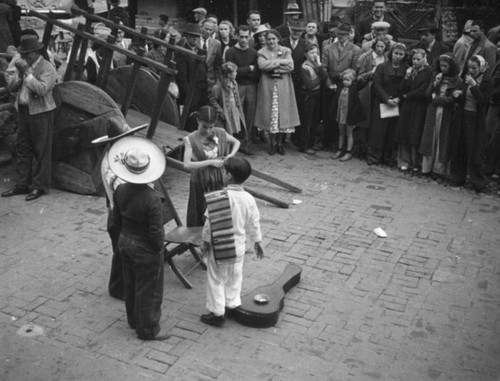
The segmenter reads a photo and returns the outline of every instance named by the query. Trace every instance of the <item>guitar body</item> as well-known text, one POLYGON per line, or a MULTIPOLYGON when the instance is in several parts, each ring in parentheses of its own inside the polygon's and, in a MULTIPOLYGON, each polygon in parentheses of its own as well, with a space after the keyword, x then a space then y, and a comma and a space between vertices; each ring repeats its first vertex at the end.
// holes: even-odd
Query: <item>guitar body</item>
POLYGON ((293 287, 300 282, 302 268, 294 264, 288 264, 278 279, 270 285, 262 286, 258 287, 248 294, 243 296, 241 306, 233 311, 233 316, 236 321, 243 325, 256 328, 267 328, 276 325, 279 317, 279 313, 284 306, 284 302, 285 294, 293 287), (265 294, 269 296, 269 302, 262 304, 255 302, 254 297, 259 294, 265 294))

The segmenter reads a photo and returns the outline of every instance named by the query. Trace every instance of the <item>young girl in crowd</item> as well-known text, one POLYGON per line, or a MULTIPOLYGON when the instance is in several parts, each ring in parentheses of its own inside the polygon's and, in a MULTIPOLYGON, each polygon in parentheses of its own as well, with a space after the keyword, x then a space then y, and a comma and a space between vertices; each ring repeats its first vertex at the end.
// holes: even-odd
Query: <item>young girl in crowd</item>
POLYGON ((491 191, 481 169, 486 135, 486 111, 493 89, 492 80, 484 73, 487 69, 487 64, 483 56, 473 55, 468 62, 468 71, 465 77, 466 88, 460 97, 456 115, 456 121, 454 131, 450 171, 451 179, 450 184, 455 187, 465 185, 467 174, 469 174, 472 188, 477 192, 489 193, 491 191))
POLYGON ((364 113, 359 100, 356 79, 356 74, 354 70, 350 69, 346 69, 342 74, 342 84, 337 90, 334 102, 336 107, 336 118, 339 130, 339 135, 338 144, 339 150, 331 158, 336 159, 340 158, 340 161, 346 161, 352 159, 353 133, 356 124, 364 119, 364 113), (345 139, 347 147, 346 151, 343 150, 345 139))
POLYGON ((401 86, 401 93, 402 105, 400 109, 400 115, 396 131, 396 140, 398 143, 398 166, 401 171, 406 171, 412 168, 412 173, 417 173, 420 171, 421 161, 418 149, 420 145, 427 105, 426 91, 432 80, 432 70, 427 63, 426 56, 426 52, 422 49, 413 49, 410 54, 410 58, 412 62, 412 67, 408 68, 401 86))
POLYGON ((225 20, 220 22, 218 29, 218 33, 221 44, 221 51, 223 62, 225 62, 225 54, 228 49, 233 46, 237 43, 237 39, 234 38, 234 28, 232 22, 225 20))
POLYGON ((396 147, 394 136, 398 120, 399 112, 395 112, 400 102, 400 88, 408 67, 403 61, 406 54, 406 46, 401 43, 395 43, 391 49, 388 61, 377 66, 374 73, 373 85, 376 95, 373 109, 372 110, 372 122, 370 126, 369 149, 367 160, 368 165, 378 164, 382 162, 391 167, 396 164, 396 147), (390 114, 382 115, 381 110, 387 111, 392 111, 396 115, 390 114))
POLYGON ((237 66, 231 62, 225 62, 221 68, 221 78, 220 82, 213 86, 209 94, 209 104, 217 111, 219 118, 223 121, 225 129, 228 134, 242 138, 246 136, 246 132, 245 119, 239 95, 238 85, 236 79, 237 66))
POLYGON ((423 156, 422 163, 422 176, 427 177, 431 176, 436 180, 443 180, 448 174, 448 168, 450 153, 450 138, 453 126, 453 117, 456 107, 457 99, 463 89, 463 83, 459 77, 459 66, 452 54, 447 53, 440 56, 436 62, 437 66, 436 70, 436 74, 432 83, 426 92, 426 97, 431 103, 428 105, 422 138, 420 146, 420 152, 423 156))

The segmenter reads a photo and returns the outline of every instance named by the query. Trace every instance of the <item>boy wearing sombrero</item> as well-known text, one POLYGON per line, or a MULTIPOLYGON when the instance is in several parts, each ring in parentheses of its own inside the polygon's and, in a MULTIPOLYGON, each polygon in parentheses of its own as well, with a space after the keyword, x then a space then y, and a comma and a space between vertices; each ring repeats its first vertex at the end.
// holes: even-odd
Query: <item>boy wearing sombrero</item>
POLYGON ((17 49, 22 57, 14 63, 17 69, 16 75, 11 77, 7 84, 10 92, 18 92, 16 99, 16 106, 18 110, 17 163, 17 184, 9 190, 1 194, 2 197, 9 197, 22 194, 27 194, 26 201, 35 200, 47 192, 51 185, 52 143, 54 120, 54 110, 56 106, 52 93, 57 77, 55 67, 48 61, 43 58, 41 54, 44 45, 38 41, 38 37, 31 35, 23 35, 21 39, 21 46, 17 49))
POLYGON ((118 249, 123 262, 123 271, 125 291, 125 302, 128 325, 136 331, 138 338, 145 340, 166 340, 170 335, 160 334, 161 307, 163 295, 163 277, 164 261, 163 254, 164 236, 161 195, 153 189, 152 183, 161 177, 165 169, 166 161, 163 153, 154 143, 145 138, 128 136, 116 141, 109 151, 109 164, 112 171, 125 182, 117 187, 113 197, 112 227, 119 233, 118 249))
POLYGON ((118 251, 118 243, 119 233, 112 226, 111 221, 113 206, 113 195, 118 185, 123 184, 125 181, 120 178, 111 170, 110 166, 109 149, 111 144, 124 137, 129 136, 138 131, 147 127, 147 124, 132 128, 121 118, 115 116, 108 119, 106 127, 107 134, 91 141, 95 145, 108 145, 104 152, 101 164, 101 173, 103 186, 106 194, 106 203, 108 210, 107 230, 111 240, 113 253, 111 267, 108 289, 110 296, 122 300, 124 299, 123 262, 118 251))

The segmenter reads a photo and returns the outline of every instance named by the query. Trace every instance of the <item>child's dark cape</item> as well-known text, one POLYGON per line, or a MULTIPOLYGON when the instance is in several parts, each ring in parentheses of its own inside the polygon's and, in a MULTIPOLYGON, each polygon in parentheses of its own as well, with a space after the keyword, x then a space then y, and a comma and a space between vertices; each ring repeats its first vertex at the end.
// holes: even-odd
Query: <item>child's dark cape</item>
POLYGON ((236 252, 232 216, 228 193, 227 190, 220 190, 204 194, 208 212, 208 219, 211 228, 212 242, 214 257, 217 263, 234 263, 236 260, 236 252))

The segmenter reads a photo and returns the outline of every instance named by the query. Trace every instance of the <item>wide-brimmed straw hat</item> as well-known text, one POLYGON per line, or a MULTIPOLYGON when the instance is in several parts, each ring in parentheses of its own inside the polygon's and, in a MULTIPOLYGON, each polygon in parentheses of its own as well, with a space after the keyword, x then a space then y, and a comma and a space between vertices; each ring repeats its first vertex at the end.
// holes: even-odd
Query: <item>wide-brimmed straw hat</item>
POLYGON ((9 45, 6 50, 5 52, 0 53, 0 57, 12 58, 18 53, 15 47, 11 45, 9 45))
POLYGON ((153 182, 161 177, 165 171, 166 161, 164 154, 157 145, 148 139, 140 137, 130 136, 116 141, 111 147, 109 151, 109 161, 110 169, 121 179, 127 182, 137 184, 145 184, 153 182))
POLYGON ((25 35, 21 36, 21 44, 17 49, 17 50, 20 54, 24 54, 41 50, 44 46, 39 40, 37 36, 31 35, 25 35))
POLYGON ((106 127, 107 131, 107 135, 102 136, 93 140, 91 144, 102 144, 114 141, 126 136, 130 135, 148 126, 148 124, 145 124, 132 128, 122 119, 116 116, 108 119, 106 127))
POLYGON ((254 36, 264 32, 266 32, 270 29, 267 25, 263 24, 259 25, 257 29, 254 33, 254 36))

